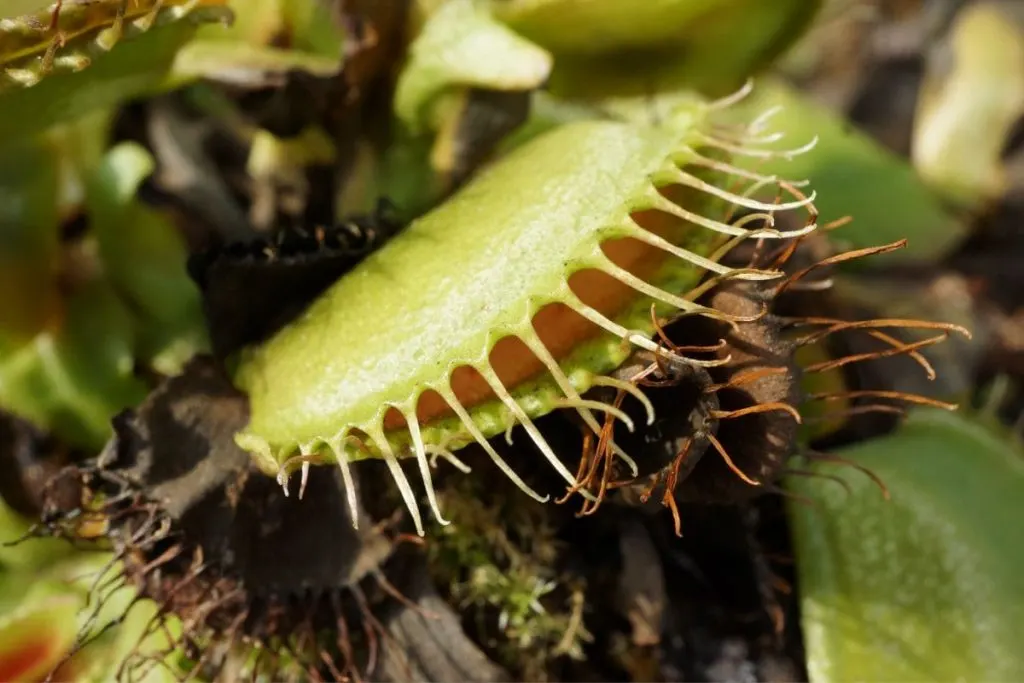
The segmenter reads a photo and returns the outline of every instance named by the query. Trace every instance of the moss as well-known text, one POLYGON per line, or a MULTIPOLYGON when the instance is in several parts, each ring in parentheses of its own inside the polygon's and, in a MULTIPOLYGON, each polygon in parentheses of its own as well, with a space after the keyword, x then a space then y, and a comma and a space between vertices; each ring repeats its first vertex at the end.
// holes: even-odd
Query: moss
POLYGON ((582 659, 584 643, 591 640, 583 619, 585 582, 582 578, 558 567, 563 543, 557 538, 557 525, 550 519, 553 509, 510 491, 495 490, 476 477, 459 477, 438 492, 453 524, 435 529, 428 545, 431 571, 440 588, 448 593, 450 601, 466 616, 468 630, 491 655, 525 680, 547 680, 552 662, 562 656, 582 659))

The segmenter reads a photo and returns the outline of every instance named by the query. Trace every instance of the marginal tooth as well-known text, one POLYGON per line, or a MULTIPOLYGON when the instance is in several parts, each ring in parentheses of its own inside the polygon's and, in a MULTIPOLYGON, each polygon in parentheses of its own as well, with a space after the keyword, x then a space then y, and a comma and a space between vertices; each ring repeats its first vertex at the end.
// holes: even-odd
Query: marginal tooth
MULTIPOLYGON (((701 312, 711 309, 665 291, 641 279, 613 262, 602 253, 594 256, 588 265, 604 272, 619 281, 643 294, 681 310, 690 313, 701 312)), ((732 269, 726 269, 727 274, 732 269)))
POLYGON ((556 456, 550 446, 522 408, 509 393, 494 370, 488 363, 477 369, 490 386, 495 394, 515 416, 548 461, 563 478, 574 488, 577 484, 575 477, 556 456))
POLYGON ((366 432, 369 437, 375 443, 391 473, 397 485, 405 503, 410 513, 419 536, 426 536, 415 495, 407 478, 394 452, 381 427, 378 426, 366 432))
MULTIPOLYGON (((534 354, 546 367, 567 398, 577 401, 583 400, 559 365, 532 326, 520 337, 534 354)), ((596 436, 602 432, 601 427, 591 411, 586 406, 573 405, 587 426, 596 436)), ((611 438, 608 443, 613 452, 627 464, 634 477, 639 473, 638 467, 634 459, 623 451, 611 438)))
MULTIPOLYGON (((667 213, 704 228, 720 233, 735 236, 744 236, 748 234, 748 230, 719 221, 714 220, 688 210, 671 201, 662 195, 655 187, 651 186, 645 191, 643 203, 636 208, 646 208, 655 209, 667 213)), ((656 176, 665 176, 663 180, 676 182, 667 177, 676 175, 678 169, 671 167, 656 175, 655 180, 660 179, 656 176)))
MULTIPOLYGON (((756 281, 775 279, 783 275, 783 271, 753 270, 739 274, 736 269, 725 266, 717 262, 690 252, 651 232, 638 226, 629 230, 629 235, 633 238, 658 248, 679 258, 711 272, 721 275, 733 274, 740 279, 756 281)), ((745 239, 751 236, 751 231, 744 230, 737 237, 741 239, 745 239)), ((693 304, 688 305, 692 308, 693 304)))
POLYGON ((306 461, 302 463, 301 470, 301 479, 300 483, 299 500, 303 499, 305 490, 307 485, 310 471, 310 461, 306 461))
POLYGON ((340 436, 328 441, 328 446, 334 454, 340 470, 345 488, 347 501, 350 511, 353 527, 358 530, 358 522, 359 514, 357 494, 347 455, 347 448, 343 445, 347 442, 348 436, 340 436))
MULTIPOLYGON (((728 363, 730 359, 700 360, 686 357, 672 351, 660 345, 638 332, 629 330, 610 319, 599 311, 586 304, 571 292, 564 295, 562 303, 570 308, 594 324, 610 333, 643 349, 666 359, 702 367, 716 367, 728 363)), ((712 309, 707 309, 700 314, 707 316, 721 318, 722 314, 712 309)))
POLYGON ((762 135, 758 135, 759 131, 753 131, 748 127, 743 127, 738 134, 733 130, 725 129, 713 126, 711 130, 715 133, 707 136, 721 142, 743 146, 745 148, 749 148, 754 145, 774 144, 785 137, 785 132, 778 132, 762 135))
POLYGON ((625 340, 653 353, 678 359, 685 362, 689 360, 663 348, 640 333, 628 330, 621 325, 615 322, 596 309, 586 304, 572 293, 565 293, 564 298, 564 304, 594 324, 613 335, 625 340))
POLYGON ((813 191, 809 197, 795 201, 772 204, 763 202, 721 189, 714 185, 700 179, 678 168, 665 169, 660 175, 673 182, 702 191, 739 206, 754 210, 774 211, 793 210, 803 208, 813 203, 817 193, 813 191))
POLYGON ((812 150, 818 144, 818 136, 814 136, 811 141, 797 148, 785 150, 759 149, 743 145, 735 145, 698 131, 694 135, 705 145, 713 147, 741 156, 769 159, 776 158, 791 159, 812 150))
POLYGON ((629 432, 635 432, 635 425, 632 419, 624 411, 609 404, 600 401, 585 399, 575 399, 563 398, 555 401, 555 405, 566 408, 589 409, 595 410, 607 413, 613 416, 625 424, 629 432))
POLYGON ((727 109, 738 103, 747 97, 752 91, 754 86, 754 82, 752 78, 748 78, 742 86, 735 92, 713 101, 706 105, 708 110, 717 111, 727 109))
POLYGON ((432 512, 436 520, 442 525, 447 525, 451 522, 445 519, 441 513, 431 475, 429 462, 426 455, 425 445, 423 441, 419 424, 414 409, 400 409, 407 423, 416 458, 432 512))
POLYGON ((312 458, 315 457, 315 451, 309 444, 302 444, 300 447, 300 453, 302 458, 299 496, 299 500, 302 500, 307 486, 312 458))
POLYGON ((738 167, 723 161, 707 157, 690 148, 686 148, 671 156, 676 165, 695 165, 707 168, 731 175, 762 183, 766 185, 782 182, 794 187, 803 187, 809 185, 809 180, 797 180, 781 179, 775 175, 766 175, 738 167))
POLYGON ((524 482, 498 453, 483 435, 455 394, 448 385, 441 385, 434 388, 445 400, 459 418, 474 439, 490 457, 495 464, 517 487, 536 500, 543 503, 549 500, 551 496, 542 496, 524 482))
POLYGON ((770 107, 753 119, 747 127, 748 131, 756 134, 764 129, 772 118, 784 110, 783 105, 775 105, 770 107))
POLYGON ((654 405, 642 390, 633 383, 615 378, 601 375, 596 375, 592 381, 595 386, 606 386, 615 388, 623 391, 635 397, 644 407, 647 414, 647 425, 652 425, 656 417, 654 405))

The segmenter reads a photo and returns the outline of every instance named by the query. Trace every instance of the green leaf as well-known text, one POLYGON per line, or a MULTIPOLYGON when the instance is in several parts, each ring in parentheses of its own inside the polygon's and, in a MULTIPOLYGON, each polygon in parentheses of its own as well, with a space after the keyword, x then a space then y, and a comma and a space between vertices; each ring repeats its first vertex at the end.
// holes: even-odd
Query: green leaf
POLYGON ((451 0, 429 17, 421 32, 411 45, 409 59, 402 71, 396 87, 394 106, 396 114, 414 134, 440 127, 436 117, 444 113, 438 103, 442 95, 471 88, 504 91, 528 91, 539 87, 547 79, 552 63, 551 56, 544 50, 517 35, 476 7, 471 0, 451 0))
POLYGON ((840 454, 880 476, 892 494, 888 502, 871 480, 856 469, 819 462, 812 468, 819 473, 841 477, 851 488, 849 496, 831 479, 793 478, 786 484, 791 491, 814 499, 816 507, 792 500, 789 507, 796 549, 804 633, 810 677, 813 682, 856 680, 923 681, 982 680, 1003 681, 1024 680, 1024 654, 1019 643, 1024 614, 1024 527, 1017 522, 1024 493, 1024 453, 1008 437, 962 415, 934 409, 915 411, 895 434, 848 448, 840 454))

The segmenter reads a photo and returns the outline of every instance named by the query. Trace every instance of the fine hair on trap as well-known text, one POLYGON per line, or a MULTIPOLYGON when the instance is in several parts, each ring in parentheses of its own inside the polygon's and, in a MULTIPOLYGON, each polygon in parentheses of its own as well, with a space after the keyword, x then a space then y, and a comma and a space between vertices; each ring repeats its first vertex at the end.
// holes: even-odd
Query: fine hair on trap
MULTIPOLYGON (((424 532, 415 495, 397 459, 415 457, 434 516, 443 521, 433 492, 429 460, 476 442, 519 487, 538 500, 547 500, 524 483, 486 440, 519 425, 571 488, 579 484, 532 421, 557 408, 572 408, 595 436, 603 433, 598 414, 636 426, 618 407, 583 394, 594 387, 612 387, 651 407, 638 383, 612 374, 636 348, 663 359, 708 369, 728 362, 727 358, 704 359, 664 345, 656 337, 657 326, 676 318, 706 317, 734 327, 756 320, 762 313, 736 315, 699 302, 721 283, 771 281, 783 277, 781 270, 726 265, 723 259, 741 243, 792 239, 812 233, 817 227, 812 198, 795 183, 730 165, 730 156, 772 157, 800 154, 814 144, 781 153, 765 148, 780 136, 765 132, 771 112, 742 127, 717 123, 718 114, 750 92, 751 84, 720 102, 692 104, 658 127, 600 120, 567 124, 524 144, 477 175, 452 197, 416 221, 316 299, 301 316, 266 341, 243 350, 234 361, 234 382, 251 398, 251 422, 236 438, 284 487, 295 468, 306 478, 311 464, 337 463, 348 482, 350 461, 382 458, 391 470, 420 534, 424 532), (779 216, 799 211, 807 217, 789 230, 778 227, 779 216), (773 203, 754 197, 776 187, 773 203)), ((616 442, 605 438, 606 448, 635 472, 637 464, 616 442)))

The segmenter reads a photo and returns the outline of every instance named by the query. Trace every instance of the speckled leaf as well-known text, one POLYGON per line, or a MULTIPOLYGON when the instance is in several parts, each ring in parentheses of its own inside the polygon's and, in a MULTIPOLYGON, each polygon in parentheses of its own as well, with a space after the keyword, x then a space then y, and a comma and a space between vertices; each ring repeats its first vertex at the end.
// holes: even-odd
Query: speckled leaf
POLYGON ((921 175, 955 197, 968 203, 997 196, 1006 189, 1001 154, 1013 126, 1024 113, 1024 12, 1017 11, 1019 21, 1015 21, 1010 7, 993 1, 967 6, 956 18, 947 43, 934 48, 918 102, 913 137, 912 159, 921 175))
POLYGON ((791 491, 816 499, 820 506, 790 502, 800 583, 802 618, 810 677, 813 682, 867 680, 911 681, 1024 680, 1024 655, 1020 647, 1020 633, 1024 620, 1024 528, 1017 522, 1024 493, 1024 453, 1004 435, 958 414, 932 409, 915 412, 894 435, 855 445, 841 454, 879 475, 892 493, 887 503, 873 481, 855 469, 818 463, 818 472, 842 477, 851 487, 851 495, 829 479, 795 478, 787 483, 791 491))
POLYGON ((872 265, 890 261, 929 261, 940 258, 954 248, 965 234, 965 227, 942 204, 938 196, 917 175, 911 166, 829 111, 809 101, 779 81, 766 78, 759 80, 754 94, 734 110, 737 115, 746 119, 777 106, 784 107, 772 119, 772 128, 787 134, 776 145, 780 150, 804 145, 812 131, 820 140, 813 150, 791 160, 748 160, 748 164, 761 172, 778 173, 784 177, 809 180, 818 193, 816 202, 823 222, 852 215, 855 219, 853 223, 832 234, 837 243, 852 248, 870 247, 907 238, 909 243, 905 249, 871 258, 872 265))

